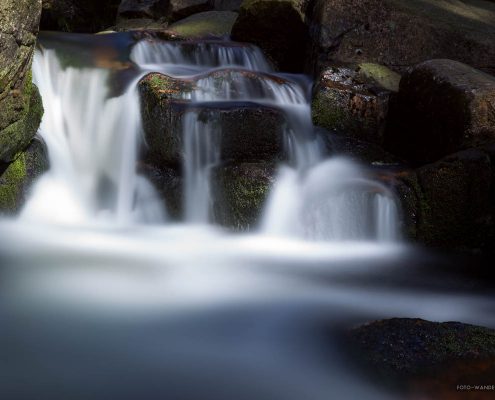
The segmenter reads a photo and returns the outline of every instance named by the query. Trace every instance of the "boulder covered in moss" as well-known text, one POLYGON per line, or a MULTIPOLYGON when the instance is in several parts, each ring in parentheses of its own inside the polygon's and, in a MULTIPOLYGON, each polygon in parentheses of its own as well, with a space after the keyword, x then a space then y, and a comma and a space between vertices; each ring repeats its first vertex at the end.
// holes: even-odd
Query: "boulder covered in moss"
POLYGON ((37 88, 33 85, 30 71, 41 10, 41 2, 26 0, 0 0, 0 7, 0 143, 0 162, 7 163, 13 161, 18 153, 26 148, 36 133, 40 122, 42 111, 41 100, 37 88))
POLYGON ((214 37, 225 37, 230 35, 234 24, 238 16, 237 12, 225 11, 207 11, 192 15, 176 22, 169 26, 168 31, 175 39, 196 39, 214 37))
POLYGON ((86 33, 93 33, 98 32, 114 24, 117 16, 117 11, 121 0, 43 0, 43 11, 41 21, 41 30, 86 33))
POLYGON ((232 229, 239 231, 248 231, 255 230, 259 225, 261 221, 263 208, 275 178, 275 165, 268 163, 234 163, 217 168, 213 174, 212 181, 214 197, 213 206, 213 213, 215 222, 232 229))
POLYGON ((391 107, 389 124, 386 136, 386 146, 390 151, 403 157, 415 164, 422 164, 435 161, 444 156, 462 149, 495 142, 495 77, 458 62, 449 60, 431 60, 418 65, 406 74, 401 80, 399 93, 391 107))
MULTIPOLYGON (((466 392, 457 390, 459 385, 492 385, 495 377, 495 330, 483 327, 455 322, 432 322, 420 319, 395 318, 377 321, 352 329, 347 335, 349 348, 359 364, 364 367, 374 382, 390 387, 400 388, 410 393, 414 392, 414 398, 428 398, 443 399, 464 398, 466 392)), ((486 397, 481 396, 472 398, 490 398, 491 390, 486 397)), ((481 391, 475 393, 482 394, 485 392, 481 391)))
POLYGON ((372 64, 362 64, 357 66, 330 66, 323 70, 315 88, 312 104, 312 115, 314 124, 332 131, 336 131, 353 138, 375 143, 382 144, 390 95, 398 90, 400 75, 383 66, 372 64))
POLYGON ((283 125, 286 119, 280 110, 270 107, 247 102, 218 102, 202 103, 197 106, 193 103, 189 102, 190 92, 194 90, 194 81, 178 80, 159 74, 150 74, 139 83, 144 132, 148 156, 158 165, 175 166, 182 162, 184 147, 183 129, 186 119, 199 122, 205 127, 209 124, 211 129, 219 135, 220 150, 220 158, 224 161, 234 160, 240 161, 275 160, 285 158, 283 144, 283 125))
POLYGON ((0 214, 12 215, 18 212, 22 207, 36 179, 48 169, 48 159, 46 147, 43 141, 36 137, 31 142, 26 150, 18 154, 16 158, 11 163, 0 163, 0 214))
POLYGON ((406 231, 410 238, 428 246, 472 251, 489 249, 494 239, 494 218, 493 195, 495 170, 488 153, 482 150, 470 149, 446 157, 437 162, 423 166, 414 170, 401 169, 387 173, 380 178, 395 190, 401 203, 404 214, 406 231))
POLYGON ((302 72, 304 65, 309 34, 299 4, 296 0, 244 0, 240 9, 238 18, 232 29, 232 40, 252 43, 260 47, 281 71, 292 72, 302 72))
POLYGON ((314 0, 307 12, 310 26, 312 55, 310 59, 311 69, 316 72, 327 62, 359 63, 364 61, 381 64, 403 72, 407 67, 435 58, 446 58, 456 60, 490 72, 495 72, 495 5, 494 1, 473 0, 314 0))

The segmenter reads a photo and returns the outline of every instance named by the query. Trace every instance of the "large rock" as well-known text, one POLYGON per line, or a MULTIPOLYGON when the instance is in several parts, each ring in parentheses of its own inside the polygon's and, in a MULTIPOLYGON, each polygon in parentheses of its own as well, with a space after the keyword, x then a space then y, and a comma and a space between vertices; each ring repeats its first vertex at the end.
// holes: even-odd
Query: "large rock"
MULTIPOLYGON (((455 399, 466 399, 466 392, 457 390, 459 385, 493 385, 493 377, 495 373, 495 331, 484 327, 454 322, 439 323, 418 319, 395 318, 387 320, 376 321, 353 329, 347 335, 347 345, 356 362, 364 367, 375 383, 381 383, 389 387, 406 389, 406 392, 395 398, 455 399)), ((487 396, 480 395, 471 398, 487 399, 493 397, 490 390, 487 396)))
POLYGON ((261 48, 280 70, 290 72, 301 72, 303 68, 308 40, 308 30, 303 20, 303 16, 296 0, 244 0, 240 9, 239 16, 232 30, 232 39, 243 42, 253 43, 261 48))
POLYGON ((48 158, 45 144, 39 138, 34 138, 26 150, 18 154, 15 160, 8 164, 0 163, 0 214, 14 214, 19 211, 24 203, 35 180, 48 169, 48 158))
POLYGON ((41 30, 91 33, 100 31, 114 24, 117 14, 117 9, 121 0, 43 0, 43 11, 41 21, 41 30))
POLYGON ((465 250, 487 250, 493 243, 493 233, 494 214, 493 199, 494 167, 487 152, 475 149, 470 149, 449 156, 435 163, 426 165, 415 170, 400 170, 384 178, 396 191, 401 202, 404 213, 404 220, 406 231, 412 239, 429 246, 465 250))
POLYGON ((382 66, 374 64, 362 64, 358 66, 332 66, 325 69, 320 76, 314 92, 312 107, 312 115, 314 124, 325 128, 329 130, 333 130, 354 138, 375 143, 382 143, 388 109, 390 94, 398 90, 400 75, 382 66))
POLYGON ((183 141, 183 126, 185 113, 195 112, 199 121, 211 121, 220 134, 220 155, 222 160, 250 161, 263 160, 274 160, 284 157, 282 126, 285 120, 282 112, 276 109, 251 103, 239 102, 220 103, 222 102, 204 103, 196 106, 185 100, 183 94, 193 89, 193 82, 178 81, 161 74, 150 74, 139 83, 145 138, 150 155, 156 164, 171 166, 180 164, 184 148, 183 141))
POLYGON ((41 102, 37 88, 32 84, 30 71, 41 10, 41 1, 19 0, 0 0, 0 162, 8 163, 14 160, 18 152, 26 148, 36 133, 41 118, 42 110, 41 102))
POLYGON ((441 157, 462 149, 489 143, 495 141, 495 78, 459 62, 448 60, 431 60, 418 65, 402 78, 399 93, 390 110, 390 121, 386 136, 386 146, 390 151, 403 157, 416 164, 420 164, 437 160, 441 157))
POLYGON ((275 168, 274 164, 259 163, 236 163, 219 167, 213 174, 212 181, 214 197, 213 204, 213 212, 215 222, 232 229, 242 231, 254 230, 259 226, 262 215, 263 208, 275 178, 275 168))
POLYGON ((487 71, 495 72, 495 5, 494 1, 472 0, 316 0, 308 13, 310 21, 313 52, 311 69, 317 70, 321 64, 330 60, 334 61, 358 63, 365 61, 386 65, 399 70, 433 58, 447 58, 457 60, 487 71))

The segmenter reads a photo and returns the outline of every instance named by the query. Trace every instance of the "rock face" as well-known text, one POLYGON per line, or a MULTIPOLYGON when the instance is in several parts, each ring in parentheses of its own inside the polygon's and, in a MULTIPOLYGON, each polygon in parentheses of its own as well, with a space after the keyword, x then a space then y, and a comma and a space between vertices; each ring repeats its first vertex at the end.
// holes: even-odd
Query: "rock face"
POLYGON ((33 183, 40 175, 48 169, 48 163, 46 147, 44 143, 39 138, 34 138, 26 150, 20 153, 14 161, 9 164, 0 164, 0 214, 14 214, 20 210, 33 183))
POLYGON ((158 163, 164 165, 177 165, 181 163, 183 150, 182 125, 185 112, 198 112, 200 120, 213 121, 221 127, 221 160, 226 161, 233 159, 239 161, 274 160, 283 157, 283 147, 282 126, 285 118, 281 112, 275 109, 250 103, 237 102, 221 103, 203 103, 200 108, 196 109, 188 104, 181 94, 191 90, 192 82, 177 81, 160 74, 150 74, 139 83, 145 138, 150 150, 152 158, 158 163))
POLYGON ((459 62, 448 60, 432 60, 418 65, 403 77, 398 95, 391 109, 389 129, 386 136, 386 145, 389 150, 417 164, 435 161, 441 157, 459 150, 495 141, 495 78, 459 62))
POLYGON ((247 231, 255 229, 259 225, 262 214, 262 210, 275 177, 275 167, 273 164, 261 163, 236 163, 220 167, 214 172, 213 181, 215 197, 213 203, 213 210, 215 221, 224 226, 237 230, 247 231))
POLYGON ((30 70, 41 10, 41 2, 25 0, 0 0, 0 161, 6 163, 13 161, 17 153, 26 148, 36 133, 42 114, 42 107, 40 97, 37 88, 32 84, 30 70))
POLYGON ((308 40, 308 31, 301 12, 295 0, 244 0, 240 9, 239 16, 232 30, 232 38, 237 41, 253 43, 261 48, 280 70, 290 72, 302 72, 308 40))
POLYGON ((117 9, 121 0, 43 0, 43 11, 41 21, 41 30, 92 33, 100 31, 114 24, 117 14, 117 9))
POLYGON ((346 66, 332 66, 324 69, 320 76, 314 93, 312 107, 312 115, 314 124, 332 131, 336 131, 354 138, 370 142, 381 144, 383 140, 389 100, 391 92, 397 91, 401 76, 385 67, 374 64, 362 64, 354 67, 346 66))
POLYGON ((490 72, 495 72, 495 3, 491 1, 476 0, 321 0, 315 0, 314 5, 307 11, 312 39, 312 64, 309 68, 317 72, 321 64, 329 61, 335 61, 357 63, 365 61, 386 65, 399 71, 409 66, 435 58, 446 58, 456 60, 490 72))

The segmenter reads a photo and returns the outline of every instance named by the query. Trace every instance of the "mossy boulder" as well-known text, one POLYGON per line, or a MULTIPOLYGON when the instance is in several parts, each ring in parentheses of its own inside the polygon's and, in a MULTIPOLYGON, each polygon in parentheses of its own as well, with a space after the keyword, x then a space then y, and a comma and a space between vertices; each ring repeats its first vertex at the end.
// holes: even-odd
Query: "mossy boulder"
POLYGON ((40 98, 37 90, 31 82, 31 76, 30 72, 32 59, 41 11, 41 2, 24 0, 0 0, 0 7, 0 157, 0 161, 6 163, 13 161, 17 153, 23 150, 29 143, 34 136, 40 121, 42 110, 40 98))
POLYGON ((303 69, 309 35, 298 2, 294 0, 244 0, 240 9, 238 18, 232 29, 232 39, 243 42, 253 43, 261 48, 280 70, 288 72, 301 72, 303 69))
POLYGON ((470 149, 446 157, 435 163, 426 165, 415 170, 401 169, 385 174, 380 178, 396 190, 404 212, 404 224, 409 237, 423 244, 434 247, 464 250, 487 250, 493 242, 494 231, 493 227, 494 219, 493 197, 494 169, 488 153, 482 150, 470 149))
POLYGON ((458 398, 457 385, 492 385, 495 374, 495 330, 483 327, 455 322, 432 322, 420 319, 395 318, 377 321, 353 329, 346 335, 348 345, 358 364, 363 366, 375 383, 381 383, 389 387, 401 388, 407 392, 423 392, 421 398, 458 398))
POLYGON ((184 19, 178 21, 169 26, 168 31, 175 39, 195 39, 213 37, 219 37, 230 36, 232 28, 238 16, 237 13, 229 11, 207 11, 192 15, 184 19))
POLYGON ((422 164, 435 161, 444 156, 463 149, 495 142, 495 78, 469 66, 452 60, 430 60, 414 67, 401 80, 399 93, 392 104, 389 115, 390 119, 386 135, 386 146, 388 150, 416 164, 422 164))
POLYGON ((232 229, 239 231, 248 231, 256 229, 259 225, 262 215, 263 208, 275 178, 275 165, 263 163, 233 163, 217 168, 212 177, 214 192, 213 211, 215 222, 232 229))
POLYGON ((316 72, 327 62, 339 62, 350 63, 371 62, 387 66, 402 72, 410 66, 435 58, 446 58, 456 60, 490 72, 495 72, 495 5, 494 1, 473 0, 317 0, 312 2, 307 12, 308 22, 311 27, 311 42, 312 54, 310 58, 311 70, 316 72))
POLYGON ((31 188, 35 180, 48 169, 48 161, 46 147, 40 138, 34 138, 26 150, 18 154, 14 161, 8 164, 4 163, 0 163, 0 214, 12 215, 18 212, 24 203, 31 188))
POLYGON ((183 122, 185 113, 196 113, 199 120, 213 122, 220 133, 220 156, 223 161, 235 160, 241 161, 274 160, 284 158, 283 139, 283 125, 286 119, 281 111, 271 107, 245 102, 214 102, 197 104, 189 102, 187 93, 194 90, 194 81, 178 80, 159 74, 150 74, 139 83, 145 140, 147 145, 147 155, 158 165, 175 166, 181 164, 183 149, 183 122))
POLYGON ((41 19, 41 29, 48 31, 62 31, 67 32, 90 33, 98 32, 114 24, 116 18, 120 0, 43 0, 43 11, 41 19))
POLYGON ((392 92, 397 90, 400 79, 400 75, 383 66, 368 63, 355 66, 336 65, 327 67, 321 74, 315 87, 312 105, 312 115, 314 124, 360 140, 382 144, 390 96, 392 92))

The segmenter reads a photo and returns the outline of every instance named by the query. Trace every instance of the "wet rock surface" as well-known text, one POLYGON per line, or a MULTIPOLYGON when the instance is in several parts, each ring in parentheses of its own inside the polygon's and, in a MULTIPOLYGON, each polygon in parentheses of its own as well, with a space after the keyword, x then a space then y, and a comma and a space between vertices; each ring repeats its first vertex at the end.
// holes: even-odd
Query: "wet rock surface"
POLYGON ((312 108, 313 123, 326 129, 340 131, 347 136, 373 143, 382 144, 391 93, 398 90, 399 75, 385 67, 374 64, 362 64, 354 66, 335 65, 325 68, 318 79, 313 97, 312 108))
POLYGON ((191 106, 182 94, 193 89, 193 82, 178 81, 159 74, 151 74, 140 82, 141 103, 145 138, 152 157, 157 163, 165 165, 179 165, 182 159, 183 145, 182 123, 187 112, 194 112, 199 113, 199 120, 215 120, 221 134, 221 159, 225 161, 232 160, 241 161, 274 160, 284 157, 282 134, 284 119, 282 112, 274 108, 246 102, 212 103, 196 103, 191 106))
POLYGON ((431 60, 416 66, 402 78, 399 92, 391 106, 389 126, 387 131, 386 146, 390 151, 418 164, 435 161, 441 157, 464 148, 477 146, 495 141, 495 78, 471 67, 451 60, 431 60))
POLYGON ((231 229, 239 231, 251 231, 258 228, 262 217, 262 210, 275 179, 275 164, 259 163, 232 163, 219 167, 214 173, 213 180, 213 184, 215 196, 213 203, 213 214, 216 222, 231 229))
POLYGON ((218 37, 226 37, 230 36, 234 24, 238 16, 237 12, 225 11, 206 11, 189 16, 176 22, 169 26, 168 31, 175 39, 191 39, 218 37))
MULTIPOLYGON (((465 398, 466 393, 459 392, 456 386, 463 384, 492 385, 495 377, 495 331, 487 328, 456 322, 441 323, 415 319, 394 318, 370 323, 351 330, 347 336, 348 343, 353 348, 352 352, 360 364, 364 365, 367 372, 375 381, 390 387, 399 388, 407 392, 420 393, 427 398, 465 398)), ((486 393, 478 392, 476 398, 490 398, 491 393, 484 397, 486 393)))

